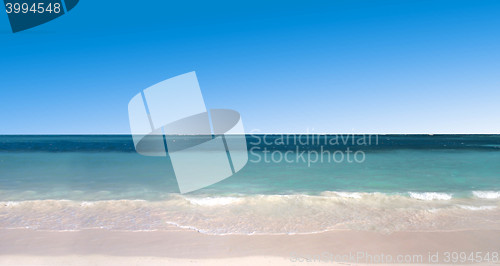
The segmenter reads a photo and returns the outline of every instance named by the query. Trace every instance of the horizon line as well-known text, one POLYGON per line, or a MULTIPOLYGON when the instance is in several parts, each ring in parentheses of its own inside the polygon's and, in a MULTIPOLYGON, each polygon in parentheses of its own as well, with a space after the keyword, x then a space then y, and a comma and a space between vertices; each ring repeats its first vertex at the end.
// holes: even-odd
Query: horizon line
MULTIPOLYGON (((269 133, 256 132, 252 133, 247 133, 233 134, 229 133, 223 135, 300 135, 364 135, 430 135, 428 136, 437 135, 500 135, 500 133, 317 133, 305 132, 299 133, 295 132, 279 133, 269 133)), ((17 134, 15 133, 0 133, 0 136, 75 136, 79 135, 90 136, 109 135, 132 136, 132 133, 26 133, 17 134)), ((187 136, 206 135, 210 134, 169 134, 172 135, 187 136)), ((148 135, 156 135, 161 136, 165 134, 145 134, 148 135)), ((217 135, 212 133, 209 135, 217 135)), ((141 135, 140 133, 135 135, 141 135)))

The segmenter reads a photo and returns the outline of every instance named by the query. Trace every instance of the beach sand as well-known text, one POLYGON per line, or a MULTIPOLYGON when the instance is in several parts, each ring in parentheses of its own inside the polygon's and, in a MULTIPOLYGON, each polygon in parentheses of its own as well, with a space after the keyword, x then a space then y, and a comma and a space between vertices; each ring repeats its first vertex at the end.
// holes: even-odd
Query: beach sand
MULTIPOLYGON (((207 235, 191 230, 138 232, 97 229, 77 231, 38 231, 27 229, 0 229, 0 265, 221 265, 360 265, 376 263, 385 264, 390 257, 394 266, 399 258, 403 259, 402 264, 413 263, 435 265, 444 262, 446 252, 464 252, 468 254, 472 252, 500 252, 500 231, 488 230, 455 231, 443 232, 395 232, 390 234, 366 231, 336 231, 313 234, 295 235, 207 235), (429 261, 429 254, 438 256, 439 262, 429 261)), ((483 262, 484 265, 496 264, 483 262)))

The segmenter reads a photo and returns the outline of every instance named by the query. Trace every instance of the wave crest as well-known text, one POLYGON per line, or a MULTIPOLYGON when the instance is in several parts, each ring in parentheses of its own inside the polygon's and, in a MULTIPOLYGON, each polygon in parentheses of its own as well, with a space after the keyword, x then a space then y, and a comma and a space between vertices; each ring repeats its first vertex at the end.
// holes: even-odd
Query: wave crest
POLYGON ((475 197, 482 199, 499 199, 500 197, 500 191, 474 191, 472 192, 475 197))
POLYGON ((433 192, 426 192, 420 193, 414 192, 410 192, 408 193, 410 197, 415 199, 428 201, 437 200, 450 200, 454 197, 453 196, 452 194, 433 192))

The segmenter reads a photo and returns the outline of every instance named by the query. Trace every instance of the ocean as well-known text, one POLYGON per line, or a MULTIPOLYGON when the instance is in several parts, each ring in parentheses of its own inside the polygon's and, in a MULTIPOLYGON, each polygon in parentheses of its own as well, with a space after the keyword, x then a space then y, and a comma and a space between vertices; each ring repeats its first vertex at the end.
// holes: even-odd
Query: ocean
MULTIPOLYGON (((313 233, 334 230, 368 230, 384 232, 483 229, 500 229, 500 135, 330 135, 286 134, 264 135, 246 135, 249 159, 244 169, 223 181, 187 194, 180 194, 169 156, 161 157, 142 156, 136 152, 130 135, 94 135, 0 136, 0 228, 22 228, 63 231, 96 228, 137 231, 174 230, 194 230, 208 234, 292 234, 313 233)), ((183 136, 189 142, 195 136, 183 136)))

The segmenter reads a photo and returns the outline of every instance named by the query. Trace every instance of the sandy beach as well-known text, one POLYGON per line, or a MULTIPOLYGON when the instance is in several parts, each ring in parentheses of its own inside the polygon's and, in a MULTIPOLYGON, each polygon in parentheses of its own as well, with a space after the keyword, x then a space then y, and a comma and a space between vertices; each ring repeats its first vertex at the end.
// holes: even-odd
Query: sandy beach
MULTIPOLYGON (((0 233, 0 265, 106 265, 112 264, 129 265, 157 265, 161 264, 180 265, 315 265, 336 264, 343 265, 384 264, 438 264, 445 263, 446 252, 464 252, 468 255, 472 252, 498 252, 500 248, 500 231, 487 230, 483 231, 421 232, 397 232, 388 234, 364 231, 337 231, 314 234, 294 235, 208 235, 189 230, 156 232, 124 232, 104 230, 90 230, 59 232, 51 231, 38 231, 23 229, 2 229, 0 233)), ((481 263, 489 266, 495 262, 481 263)), ((464 261, 468 264, 480 261, 464 261)))

